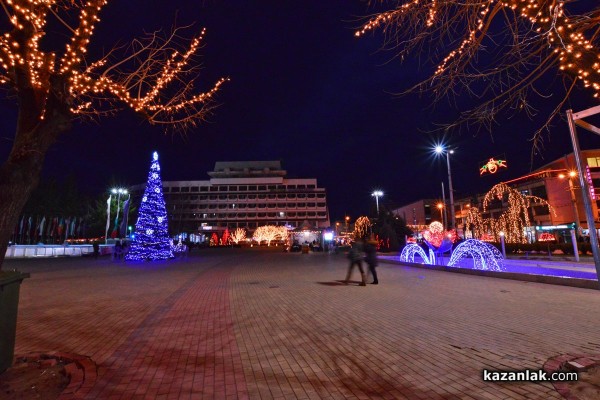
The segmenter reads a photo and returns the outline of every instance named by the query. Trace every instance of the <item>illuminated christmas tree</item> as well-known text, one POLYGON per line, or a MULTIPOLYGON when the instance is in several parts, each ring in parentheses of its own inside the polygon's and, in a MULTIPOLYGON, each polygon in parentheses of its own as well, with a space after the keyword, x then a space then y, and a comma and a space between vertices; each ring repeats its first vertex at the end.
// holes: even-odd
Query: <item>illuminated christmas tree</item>
POLYGON ((139 213, 135 228, 135 234, 129 252, 127 253, 126 260, 159 260, 173 258, 174 256, 170 244, 170 238, 168 234, 168 224, 160 174, 160 166, 158 160, 158 154, 154 152, 146 187, 139 209, 139 213))

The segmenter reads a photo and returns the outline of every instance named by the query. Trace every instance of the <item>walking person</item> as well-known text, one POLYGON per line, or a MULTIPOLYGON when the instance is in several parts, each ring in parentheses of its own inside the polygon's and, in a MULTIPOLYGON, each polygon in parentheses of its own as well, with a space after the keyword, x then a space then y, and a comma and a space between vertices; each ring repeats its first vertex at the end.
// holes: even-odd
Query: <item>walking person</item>
POLYGON ((360 286, 366 286, 366 276, 363 269, 362 264, 362 243, 356 240, 352 245, 348 255, 350 262, 347 275, 344 283, 348 284, 352 274, 355 265, 358 266, 361 276, 361 281, 360 286))
POLYGON ((369 270, 373 277, 373 281, 372 284, 378 284, 378 278, 377 274, 376 269, 378 263, 376 251, 376 242, 372 237, 370 240, 366 241, 364 246, 365 258, 365 262, 367 263, 369 270))

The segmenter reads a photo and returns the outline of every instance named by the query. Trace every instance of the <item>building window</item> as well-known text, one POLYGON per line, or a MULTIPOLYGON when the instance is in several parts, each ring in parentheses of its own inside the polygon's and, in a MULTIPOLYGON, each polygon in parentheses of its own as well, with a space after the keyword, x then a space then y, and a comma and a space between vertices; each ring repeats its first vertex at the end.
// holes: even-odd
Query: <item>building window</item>
POLYGON ((269 185, 268 188, 270 190, 276 190, 276 186, 274 185, 269 185))
POLYGON ((263 191, 267 190, 266 185, 259 185, 258 188, 259 191, 263 191))
POLYGON ((190 188, 191 192, 198 192, 199 190, 200 189, 196 186, 190 188))
POLYGON ((200 189, 201 192, 207 192, 208 190, 208 186, 201 186, 200 189))
POLYGON ((600 157, 590 157, 592 158, 587 158, 587 163, 590 168, 596 168, 600 167, 600 157))
POLYGON ((236 186, 229 186, 229 191, 237 191, 238 189, 238 187, 236 186))
POLYGON ((177 194, 180 190, 180 188, 178 187, 172 187, 171 192, 177 192, 177 194))
POLYGON ((255 191, 257 190, 257 186, 253 185, 250 185, 249 188, 250 191, 255 191))
POLYGON ((214 192, 218 191, 218 188, 215 186, 211 186, 210 189, 211 192, 214 192))
POLYGON ((170 188, 168 187, 163 187, 163 192, 165 193, 169 192, 170 188))
POLYGON ((219 189, 217 189, 221 192, 223 192, 227 191, 227 186, 219 186, 219 189))
POLYGON ((182 187, 181 190, 181 192, 185 192, 188 193, 190 188, 188 187, 182 187))

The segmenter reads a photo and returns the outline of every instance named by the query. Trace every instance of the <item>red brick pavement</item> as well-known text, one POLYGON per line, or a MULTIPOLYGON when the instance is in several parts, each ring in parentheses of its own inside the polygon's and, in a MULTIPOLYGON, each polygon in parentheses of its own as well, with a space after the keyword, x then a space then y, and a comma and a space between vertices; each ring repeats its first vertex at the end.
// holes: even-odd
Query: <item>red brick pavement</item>
POLYGON ((541 368, 547 360, 559 354, 600 353, 595 313, 589 311, 600 307, 597 291, 414 269, 402 266, 382 265, 379 270, 381 284, 364 287, 339 285, 346 273, 345 257, 323 254, 289 254, 251 250, 206 250, 181 261, 140 266, 115 265, 106 260, 62 260, 26 262, 18 268, 33 275, 23 286, 17 337, 17 353, 60 351, 88 356, 99 366, 94 387, 83 387, 75 394, 81 398, 178 398, 201 399, 243 398, 258 399, 559 399, 559 395, 550 383, 493 384, 482 381, 482 369, 506 369, 541 368))

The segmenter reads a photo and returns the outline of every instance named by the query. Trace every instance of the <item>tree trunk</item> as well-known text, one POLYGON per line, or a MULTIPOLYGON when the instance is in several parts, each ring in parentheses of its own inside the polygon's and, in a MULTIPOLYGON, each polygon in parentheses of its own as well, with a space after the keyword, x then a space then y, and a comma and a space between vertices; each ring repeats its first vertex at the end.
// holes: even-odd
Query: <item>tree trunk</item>
MULTIPOLYGON (((7 160, 0 166, 0 272, 5 257, 8 244, 23 208, 32 192, 38 184, 47 151, 56 140, 59 135, 70 128, 70 119, 68 113, 64 112, 64 107, 53 107, 45 113, 45 118, 41 119, 34 104, 30 102, 20 93, 19 113, 16 132, 13 146, 7 160)), ((49 107, 54 102, 50 101, 46 103, 49 107)))

